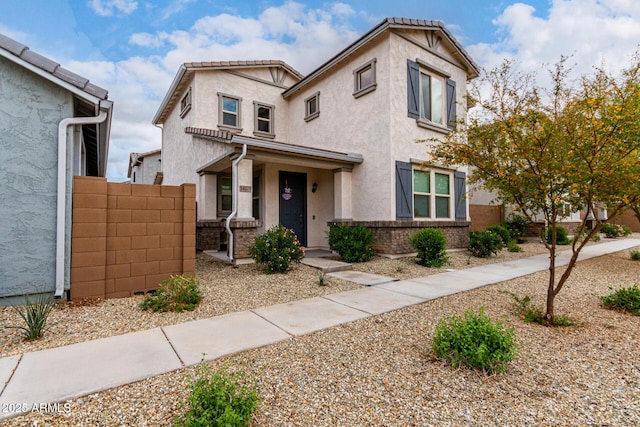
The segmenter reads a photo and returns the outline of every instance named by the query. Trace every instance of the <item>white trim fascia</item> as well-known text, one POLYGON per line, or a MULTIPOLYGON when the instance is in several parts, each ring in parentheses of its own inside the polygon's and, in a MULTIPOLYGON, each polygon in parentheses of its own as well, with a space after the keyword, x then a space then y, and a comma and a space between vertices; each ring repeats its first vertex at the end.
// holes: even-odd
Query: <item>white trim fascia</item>
POLYGON ((187 70, 183 63, 179 69, 171 84, 152 121, 152 124, 157 125, 160 117, 164 111, 167 107, 175 91, 179 85, 187 70))

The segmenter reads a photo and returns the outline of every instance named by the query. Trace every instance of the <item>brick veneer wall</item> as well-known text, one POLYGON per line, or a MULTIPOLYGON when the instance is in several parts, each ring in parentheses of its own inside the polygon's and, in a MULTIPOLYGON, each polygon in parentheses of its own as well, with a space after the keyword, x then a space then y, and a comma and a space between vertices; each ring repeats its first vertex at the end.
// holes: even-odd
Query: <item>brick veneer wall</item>
POLYGON ((195 185, 169 186, 111 183, 107 183, 106 178, 86 177, 74 177, 71 247, 71 273, 70 298, 109 298, 128 297, 137 292, 144 292, 157 288, 160 281, 173 275, 195 273, 195 185))
POLYGON ((444 221, 431 222, 421 221, 334 221, 328 223, 329 226, 334 225, 363 225, 371 230, 375 240, 372 247, 377 253, 392 254, 399 254, 416 252, 407 241, 411 235, 424 228, 436 228, 441 230, 445 235, 447 239, 447 248, 464 248, 468 247, 468 231, 471 223, 466 221, 454 221, 450 222, 444 221))
POLYGON ((608 222, 613 223, 611 224, 625 225, 631 228, 633 232, 640 232, 640 223, 633 212, 633 211, 627 210, 621 216, 614 218, 608 222))
POLYGON ((477 205, 469 204, 469 212, 471 220, 471 230, 476 231, 484 229, 485 227, 502 223, 504 219, 504 211, 502 205, 477 205))
MULTIPOLYGON (((222 250, 222 244, 229 240, 226 236, 226 219, 220 219, 218 220, 205 220, 196 222, 196 250, 222 250)), ((260 220, 232 220, 230 225, 234 236, 234 259, 249 258, 248 249, 249 245, 253 244, 257 235, 257 229, 263 225, 260 220)))

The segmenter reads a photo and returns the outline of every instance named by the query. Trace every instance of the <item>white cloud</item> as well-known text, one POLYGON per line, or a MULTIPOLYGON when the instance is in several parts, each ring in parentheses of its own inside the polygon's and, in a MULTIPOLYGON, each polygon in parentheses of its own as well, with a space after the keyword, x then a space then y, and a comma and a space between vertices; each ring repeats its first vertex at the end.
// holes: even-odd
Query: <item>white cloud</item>
POLYGON ((168 38, 168 34, 164 32, 161 32, 156 34, 146 33, 135 33, 131 35, 129 39, 129 43, 135 45, 143 47, 153 48, 157 48, 162 47, 165 43, 166 39, 168 38))
POLYGON ((189 4, 196 2, 198 0, 172 0, 169 4, 161 13, 162 15, 162 19, 165 20, 175 14, 180 12, 189 4))
POLYGON ((561 55, 571 55, 569 63, 574 65, 576 75, 590 72, 594 66, 604 66, 608 71, 615 72, 629 65, 632 53, 637 50, 640 39, 640 11, 635 0, 553 0, 546 17, 535 16, 535 9, 530 5, 518 3, 509 6, 492 22, 497 28, 500 42, 493 44, 478 44, 469 46, 468 50, 475 60, 487 68, 495 67, 503 58, 515 59, 523 71, 539 71, 543 65, 554 64, 560 59, 561 55))
POLYGON ((97 15, 104 16, 112 16, 116 13, 119 12, 126 15, 130 14, 138 7, 137 1, 133 0, 90 0, 87 5, 94 10, 97 15))

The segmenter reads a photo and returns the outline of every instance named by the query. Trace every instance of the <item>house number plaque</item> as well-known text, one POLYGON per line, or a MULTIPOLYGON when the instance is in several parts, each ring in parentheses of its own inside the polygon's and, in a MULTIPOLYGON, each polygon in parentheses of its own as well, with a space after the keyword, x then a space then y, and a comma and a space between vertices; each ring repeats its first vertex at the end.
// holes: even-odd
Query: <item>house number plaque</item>
POLYGON ((251 193, 252 191, 252 187, 250 186, 244 185, 240 185, 239 187, 239 191, 242 192, 246 192, 251 193))

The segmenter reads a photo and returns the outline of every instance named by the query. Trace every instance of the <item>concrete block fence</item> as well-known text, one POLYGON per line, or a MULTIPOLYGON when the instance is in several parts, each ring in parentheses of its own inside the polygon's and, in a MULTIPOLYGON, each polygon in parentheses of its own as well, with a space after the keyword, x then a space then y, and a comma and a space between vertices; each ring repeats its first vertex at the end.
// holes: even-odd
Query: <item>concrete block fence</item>
POLYGON ((70 295, 72 299, 87 298, 110 298, 127 297, 137 293, 156 289, 161 281, 173 275, 195 274, 195 228, 196 216, 195 185, 167 186, 117 183, 108 183, 105 178, 87 177, 74 177, 72 218, 70 295))

